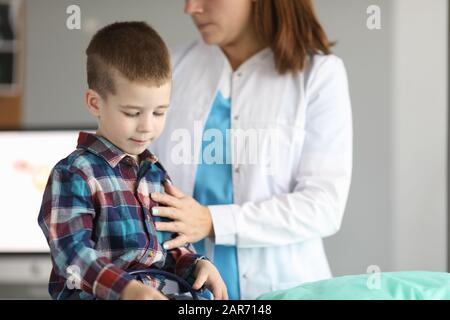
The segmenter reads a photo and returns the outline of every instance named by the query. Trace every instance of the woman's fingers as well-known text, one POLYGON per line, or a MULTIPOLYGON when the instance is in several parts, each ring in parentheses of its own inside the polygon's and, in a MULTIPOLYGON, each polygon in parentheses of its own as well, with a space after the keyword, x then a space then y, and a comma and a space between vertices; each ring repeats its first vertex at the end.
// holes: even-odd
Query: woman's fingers
POLYGON ((155 225, 157 230, 159 231, 163 231, 177 233, 183 233, 184 228, 183 227, 183 223, 182 223, 178 221, 174 221, 172 222, 156 222, 155 225))
MULTIPOLYGON (((185 234, 188 242, 196 242, 208 236, 214 236, 214 232, 211 214, 208 207, 202 206, 194 199, 188 196, 179 199, 166 194, 154 193, 150 195, 154 200, 167 205, 167 207, 157 206, 154 210, 156 216, 160 215, 161 216, 172 220, 172 222, 161 222, 157 223, 157 229, 160 231, 164 231, 185 234)), ((183 246, 186 242, 182 242, 183 246)))
POLYGON ((175 238, 165 242, 164 244, 164 248, 167 250, 169 250, 173 248, 183 247, 184 246, 189 242, 186 236, 182 234, 181 234, 175 238))
POLYGON ((177 198, 181 198, 185 196, 181 191, 172 184, 170 182, 166 181, 164 184, 164 186, 165 192, 177 198))
POLYGON ((179 208, 180 206, 180 202, 176 197, 166 194, 159 193, 155 192, 156 193, 151 193, 151 199, 157 202, 165 205, 171 207, 179 208))
POLYGON ((177 209, 170 207, 153 207, 152 210, 152 215, 155 216, 167 218, 173 220, 178 220, 179 216, 177 209))

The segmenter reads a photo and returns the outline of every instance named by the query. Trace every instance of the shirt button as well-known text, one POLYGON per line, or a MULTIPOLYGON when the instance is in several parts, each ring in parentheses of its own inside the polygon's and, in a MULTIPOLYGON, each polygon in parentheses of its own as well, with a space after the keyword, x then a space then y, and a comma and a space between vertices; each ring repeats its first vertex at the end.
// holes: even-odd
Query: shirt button
POLYGON ((238 77, 242 77, 243 73, 242 75, 242 72, 238 72, 237 75, 238 77))

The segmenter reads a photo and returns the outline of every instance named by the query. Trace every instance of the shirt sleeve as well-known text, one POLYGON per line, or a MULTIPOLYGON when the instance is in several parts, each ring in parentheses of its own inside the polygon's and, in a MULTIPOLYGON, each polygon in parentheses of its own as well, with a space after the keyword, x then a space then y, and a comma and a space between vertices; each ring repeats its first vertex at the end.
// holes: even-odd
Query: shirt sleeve
POLYGON ((122 291, 133 278, 124 271, 116 266, 106 257, 94 249, 94 244, 92 240, 93 222, 95 214, 91 190, 86 176, 81 172, 76 170, 62 169, 55 168, 52 172, 45 190, 38 220, 40 226, 48 241, 52 258, 54 271, 61 277, 67 279, 75 289, 80 289, 101 299, 119 299, 122 291))
POLYGON ((349 192, 352 168, 352 142, 353 138, 351 106, 345 67, 340 59, 334 56, 329 56, 317 67, 306 88, 308 100, 306 112, 305 135, 300 164, 293 173, 295 184, 292 192, 276 196, 260 202, 248 202, 241 205, 227 205, 209 206, 212 217, 216 244, 225 245, 235 245, 246 248, 286 245, 297 243, 314 238, 322 238, 336 233, 340 227, 349 192))

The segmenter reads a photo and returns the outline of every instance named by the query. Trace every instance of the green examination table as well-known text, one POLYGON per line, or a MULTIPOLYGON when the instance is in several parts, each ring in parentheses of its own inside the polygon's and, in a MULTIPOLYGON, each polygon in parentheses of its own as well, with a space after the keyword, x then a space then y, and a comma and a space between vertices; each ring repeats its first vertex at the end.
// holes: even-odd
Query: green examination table
POLYGON ((290 289, 271 292, 261 295, 256 299, 263 300, 450 300, 450 273, 419 271, 406 271, 404 272, 387 272, 345 276, 314 282, 306 283, 290 289))

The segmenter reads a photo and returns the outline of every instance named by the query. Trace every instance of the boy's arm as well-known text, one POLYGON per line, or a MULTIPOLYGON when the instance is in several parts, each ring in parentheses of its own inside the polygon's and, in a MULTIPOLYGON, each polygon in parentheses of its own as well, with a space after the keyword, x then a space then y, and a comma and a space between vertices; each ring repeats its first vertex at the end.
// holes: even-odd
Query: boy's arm
POLYGON ((88 184, 87 178, 82 171, 72 171, 61 169, 54 169, 49 179, 44 195, 38 220, 39 224, 45 235, 49 244, 55 272, 76 287, 101 299, 119 299, 122 291, 133 278, 124 271, 113 264, 110 259, 102 255, 93 248, 92 233, 95 211, 93 203, 92 192, 88 184))

